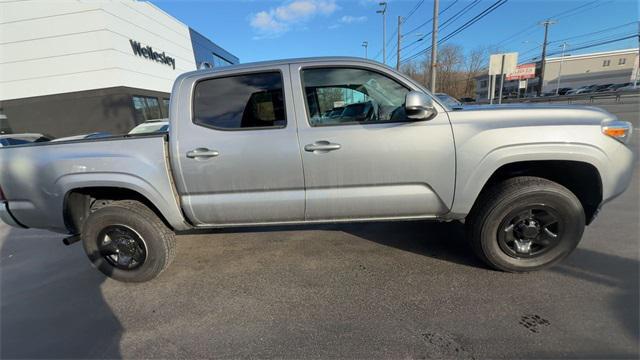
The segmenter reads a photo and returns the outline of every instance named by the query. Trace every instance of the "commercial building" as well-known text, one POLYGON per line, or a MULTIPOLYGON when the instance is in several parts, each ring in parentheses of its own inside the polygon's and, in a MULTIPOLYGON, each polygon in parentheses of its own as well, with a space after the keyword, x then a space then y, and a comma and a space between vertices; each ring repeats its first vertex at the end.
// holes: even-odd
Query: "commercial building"
POLYGON ((34 1, 0 2, 0 113, 6 116, 5 122, 12 132, 39 132, 58 137, 100 131, 116 134, 124 133, 145 120, 167 116, 169 95, 174 81, 179 74, 203 67, 222 66, 239 62, 238 58, 147 1, 122 0, 113 2, 78 0, 56 1, 34 1))
MULTIPOLYGON (((574 89, 589 85, 614 84, 620 83, 633 82, 638 73, 639 48, 628 49, 579 55, 568 55, 561 57, 546 58, 542 92, 554 91, 558 86, 574 89), (560 76, 560 83, 557 82, 560 76)), ((490 82, 490 77, 486 74, 476 77, 476 99, 481 100, 488 98, 490 82)), ((536 93, 539 79, 541 62, 537 62, 536 78, 528 80, 526 90, 520 94, 536 93)), ((518 91, 518 81, 505 81, 503 90, 503 94, 514 93, 518 91)), ((497 81, 495 93, 497 94, 499 89, 499 81, 497 81)))

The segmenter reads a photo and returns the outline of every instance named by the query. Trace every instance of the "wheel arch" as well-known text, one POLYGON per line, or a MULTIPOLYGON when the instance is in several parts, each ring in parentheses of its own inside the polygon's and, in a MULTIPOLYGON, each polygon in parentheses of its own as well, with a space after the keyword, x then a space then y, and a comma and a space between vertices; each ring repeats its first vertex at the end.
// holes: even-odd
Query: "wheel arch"
POLYGON ((70 233, 77 234, 81 231, 82 225, 92 210, 112 201, 125 200, 136 200, 148 207, 152 211, 162 220, 169 229, 176 230, 175 222, 170 221, 168 216, 146 195, 139 191, 130 188, 119 186, 87 186, 85 187, 78 187, 67 191, 64 197, 63 208, 63 212, 64 224, 70 233))
POLYGON ((603 188, 601 176, 599 171, 593 164, 584 161, 566 160, 528 160, 508 163, 501 166, 493 172, 483 185, 473 206, 475 207, 481 194, 493 186, 507 179, 520 176, 530 176, 542 178, 555 182, 565 187, 575 194, 581 203, 585 213, 586 225, 590 224, 597 214, 598 208, 603 199, 603 188))

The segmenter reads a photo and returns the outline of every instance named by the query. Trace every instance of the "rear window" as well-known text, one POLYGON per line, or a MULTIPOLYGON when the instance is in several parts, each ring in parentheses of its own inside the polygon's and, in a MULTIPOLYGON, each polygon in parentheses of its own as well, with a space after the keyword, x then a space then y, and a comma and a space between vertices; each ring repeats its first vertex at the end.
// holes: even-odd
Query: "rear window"
POLYGON ((267 73, 251 74, 205 80, 196 84, 194 96, 194 123, 203 126, 217 129, 230 130, 272 128, 278 128, 286 126, 286 118, 282 75, 278 72, 269 72, 267 73))

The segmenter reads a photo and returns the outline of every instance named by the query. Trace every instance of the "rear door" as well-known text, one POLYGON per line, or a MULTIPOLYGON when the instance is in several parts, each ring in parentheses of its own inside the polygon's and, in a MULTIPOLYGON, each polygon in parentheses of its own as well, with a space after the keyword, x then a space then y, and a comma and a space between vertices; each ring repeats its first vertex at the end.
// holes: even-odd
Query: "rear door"
POLYGON ((296 113, 306 188, 306 220, 335 220, 433 217, 446 213, 452 204, 455 178, 455 153, 452 130, 446 112, 434 101, 438 113, 433 118, 423 121, 411 121, 404 115, 404 99, 409 91, 420 90, 409 81, 381 66, 346 61, 325 63, 321 62, 292 64, 291 69, 296 105, 296 113))
POLYGON ((296 123, 293 111, 288 65, 247 69, 243 72, 231 71, 212 72, 207 76, 188 77, 179 81, 178 99, 172 99, 170 140, 177 187, 186 216, 196 225, 207 226, 299 221, 304 219, 304 183, 300 153, 296 133, 296 123))

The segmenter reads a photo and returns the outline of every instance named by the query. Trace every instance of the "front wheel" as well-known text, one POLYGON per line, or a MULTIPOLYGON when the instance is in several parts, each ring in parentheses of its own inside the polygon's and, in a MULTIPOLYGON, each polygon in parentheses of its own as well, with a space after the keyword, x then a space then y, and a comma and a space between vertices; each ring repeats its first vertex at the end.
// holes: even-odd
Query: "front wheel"
POLYGON ((127 282, 143 282, 153 279, 166 269, 173 259, 175 252, 175 235, 162 221, 156 214, 143 204, 136 201, 126 200, 107 203, 91 213, 83 225, 81 236, 84 249, 92 264, 106 275, 117 280, 127 282))
POLYGON ((545 179, 533 177, 515 177, 498 184, 483 193, 467 218, 467 234, 475 253, 491 267, 508 272, 524 272, 538 270, 552 265, 563 259, 573 251, 581 239, 585 225, 585 216, 581 203, 573 193, 562 185, 545 179))

